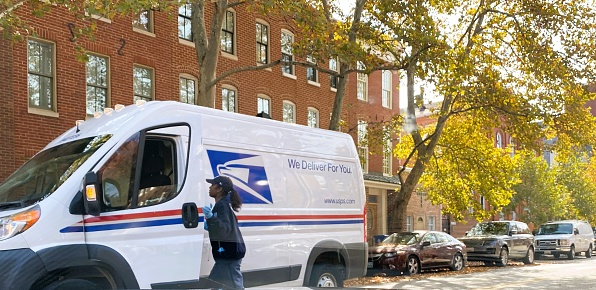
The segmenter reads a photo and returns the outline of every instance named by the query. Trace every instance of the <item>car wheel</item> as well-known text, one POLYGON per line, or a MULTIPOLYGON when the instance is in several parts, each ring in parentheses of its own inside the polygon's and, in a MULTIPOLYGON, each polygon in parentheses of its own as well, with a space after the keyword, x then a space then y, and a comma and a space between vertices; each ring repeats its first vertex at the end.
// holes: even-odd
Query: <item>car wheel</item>
POLYGON ((310 286, 322 288, 320 287, 339 287, 339 288, 343 287, 343 279, 341 276, 340 271, 338 266, 330 265, 315 265, 311 274, 310 282, 310 286))
POLYGON ((452 265, 451 263, 450 269, 454 271, 461 271, 464 265, 464 261, 463 257, 460 253, 456 253, 454 257, 453 258, 452 265))
POLYGON ((570 249, 567 255, 568 260, 573 260, 575 257, 575 249, 573 245, 570 248, 570 249))
POLYGON ((406 268, 404 272, 404 274, 408 275, 417 274, 420 272, 420 263, 417 257, 412 255, 413 256, 408 257, 407 263, 406 264, 406 268))
POLYGON ((531 264, 533 263, 535 258, 534 249, 533 247, 529 247, 526 256, 524 258, 523 263, 526 264, 531 264))
POLYGON ((559 253, 555 253, 554 255, 553 253, 554 258, 558 258, 557 259, 561 256, 560 255, 559 253))
POLYGON ((506 266, 508 262, 508 250, 506 247, 502 247, 500 252, 499 259, 501 259, 497 262, 497 266, 502 267, 506 266))
POLYGON ((591 258, 592 254, 592 245, 590 245, 588 250, 587 250, 585 254, 586 258, 591 258))

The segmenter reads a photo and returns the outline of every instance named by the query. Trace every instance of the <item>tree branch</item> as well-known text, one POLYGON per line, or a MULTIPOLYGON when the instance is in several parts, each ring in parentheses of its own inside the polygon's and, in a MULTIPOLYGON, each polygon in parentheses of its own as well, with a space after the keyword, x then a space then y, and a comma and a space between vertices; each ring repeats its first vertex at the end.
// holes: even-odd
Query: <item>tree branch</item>
POLYGON ((213 80, 208 84, 208 88, 212 87, 213 86, 227 77, 236 73, 248 71, 255 71, 270 68, 277 65, 281 63, 281 60, 277 60, 267 64, 261 65, 250 66, 240 67, 227 71, 223 73, 218 77, 213 80))

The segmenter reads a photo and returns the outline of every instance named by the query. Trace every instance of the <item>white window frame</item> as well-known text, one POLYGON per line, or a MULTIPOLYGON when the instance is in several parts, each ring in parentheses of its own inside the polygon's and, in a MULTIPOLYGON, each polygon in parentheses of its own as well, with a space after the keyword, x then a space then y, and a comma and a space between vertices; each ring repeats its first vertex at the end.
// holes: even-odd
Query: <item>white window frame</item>
POLYGON ((369 156, 368 151, 368 147, 366 143, 367 133, 367 122, 363 120, 358 120, 357 130, 358 138, 358 151, 360 158, 360 162, 362 169, 363 173, 368 173, 368 162, 369 156))
MULTIPOLYGON (((329 75, 330 79, 330 89, 331 91, 335 92, 337 91, 337 87, 339 80, 339 76, 329 75), (335 81, 335 88, 333 85, 335 81)), ((339 62, 337 59, 333 58, 331 59, 329 59, 329 69, 332 71, 338 72, 339 74, 339 62)))
POLYGON ((511 151, 510 156, 512 159, 515 155, 515 144, 512 136, 510 136, 509 139, 509 146, 511 151))
POLYGON ((316 109, 312 107, 309 107, 308 109, 307 122, 307 126, 314 128, 319 128, 319 111, 316 109))
MULTIPOLYGON (((368 101, 368 75, 364 73, 357 73, 357 99, 360 100, 364 101, 368 101)), ((358 61, 357 64, 357 69, 362 70, 366 69, 365 65, 362 62, 358 61)))
POLYGON ((182 4, 182 5, 178 7, 178 36, 180 40, 186 41, 193 42, 193 37, 192 30, 191 24, 192 6, 189 2, 188 4, 182 4), (187 28, 191 29, 188 33, 190 33, 190 37, 188 38, 187 39, 186 35, 181 35, 181 27, 182 27, 184 31, 185 32, 187 32, 186 29, 187 28), (181 13, 184 8, 184 10, 182 15, 181 13), (181 20, 183 24, 182 26, 181 25, 181 20), (185 25, 188 24, 188 27, 185 25))
POLYGON ((428 230, 431 231, 435 231, 436 229, 436 220, 435 216, 429 216, 427 217, 428 223, 428 230))
POLYGON ((226 10, 225 18, 224 20, 224 24, 222 28, 220 39, 221 45, 220 50, 222 55, 233 59, 237 60, 237 57, 236 28, 237 24, 236 19, 236 11, 230 8, 226 10), (231 34, 231 40, 232 44, 231 47, 232 53, 224 49, 224 34, 231 34), (231 13, 232 17, 232 23, 233 27, 231 31, 226 25, 227 23, 226 21, 229 14, 227 13, 231 13), (227 28, 229 30, 224 30, 227 28))
MULTIPOLYGON (((319 74, 317 68, 308 66, 307 68, 306 66, 306 78, 308 83, 311 84, 320 86, 319 79, 319 74), (309 75, 315 76, 314 77, 314 79, 309 77, 309 75)), ((306 62, 311 64, 316 65, 317 63, 315 58, 311 56, 307 56, 306 58, 306 62)))
POLYGON ((110 57, 92 53, 88 53, 88 58, 94 57, 104 59, 106 64, 106 70, 104 78, 105 78, 105 84, 91 83, 88 82, 89 78, 89 62, 86 63, 86 76, 87 74, 86 83, 86 111, 87 115, 92 115, 96 112, 90 112, 89 109, 89 96, 88 94, 90 85, 93 88, 103 90, 105 91, 105 98, 103 101, 103 108, 99 108, 95 111, 103 111, 103 109, 110 106, 110 57))
POLYGON ((154 14, 153 10, 142 10, 142 11, 138 13, 139 14, 133 16, 132 27, 133 27, 133 31, 142 33, 151 36, 155 37, 154 30, 154 14), (142 13, 147 13, 147 24, 144 24, 140 22, 140 18, 142 13))
POLYGON ((265 95, 261 94, 260 94, 258 95, 257 96, 257 113, 263 113, 261 112, 267 113, 270 117, 271 115, 271 98, 265 95), (266 101, 266 105, 265 103, 266 101))
MULTIPOLYGON (((294 42, 294 34, 286 29, 281 29, 281 48, 282 60, 286 55, 289 61, 294 61, 294 57, 292 49, 292 45, 294 42), (283 39, 290 39, 289 43, 285 43, 283 39), (286 35, 286 37, 283 36, 286 35)), ((290 65, 282 65, 282 75, 295 79, 296 79, 295 67, 294 63, 290 65), (289 68, 290 72, 286 72, 286 68, 289 68)))
POLYGON ((198 79, 191 75, 187 74, 181 74, 179 77, 179 90, 180 92, 179 101, 184 103, 196 105, 197 96, 198 84, 198 79), (188 87, 188 82, 191 81, 193 82, 192 101, 192 102, 188 100, 188 98, 189 90, 187 89, 183 91, 183 80, 186 84, 186 88, 189 88, 188 87), (186 93, 186 101, 183 100, 183 92, 186 93))
POLYGON ((228 85, 222 85, 221 94, 222 100, 221 109, 225 111, 232 112, 237 112, 238 108, 238 91, 235 87, 228 85), (225 90, 233 92, 234 104, 232 110, 230 110, 230 108, 229 95, 225 96, 225 99, 224 96, 224 90, 225 90), (226 109, 226 105, 227 103, 227 107, 226 109))
POLYGON ((382 105, 383 107, 391 109, 392 107, 392 72, 388 70, 383 70, 382 73, 382 105))
POLYGON ((386 141, 383 147, 383 175, 386 176, 392 176, 392 164, 393 156, 392 149, 392 144, 391 140, 386 140, 386 141))
POLYGON ((495 147, 501 149, 502 149, 503 145, 503 140, 501 132, 497 132, 496 135, 496 143, 495 147))
POLYGON ((27 76, 28 102, 28 112, 32 113, 58 117, 57 112, 57 96, 56 91, 57 87, 56 82, 56 45, 52 42, 35 38, 29 38, 27 41, 27 62, 28 72, 27 76), (50 51, 42 51, 39 60, 41 69, 41 62, 48 57, 50 58, 50 65, 49 72, 35 71, 29 70, 29 60, 31 57, 29 47, 31 42, 37 43, 35 45, 46 46, 50 51), (43 89, 39 81, 39 105, 33 104, 31 97, 31 84, 30 77, 47 78, 50 80, 49 88, 51 92, 49 97, 43 98, 49 101, 49 106, 42 105, 42 98, 41 93, 43 89))
POLYGON ((296 122, 296 106, 293 102, 287 101, 283 101, 282 110, 282 121, 287 123, 291 123, 295 124, 296 122))
POLYGON ((134 64, 133 67, 133 103, 137 101, 137 100, 141 100, 150 101, 155 100, 155 72, 154 68, 138 64, 134 64), (149 71, 150 71, 150 84, 151 86, 150 91, 150 95, 149 97, 141 95, 136 92, 134 87, 135 79, 135 73, 134 73, 137 68, 141 69, 145 69, 149 71))
POLYGON ((270 25, 265 21, 261 19, 256 19, 255 30, 255 34, 256 32, 256 26, 261 25, 267 29, 266 34, 266 42, 263 42, 263 34, 261 30, 261 33, 260 38, 257 38, 256 45, 256 63, 259 65, 269 64, 270 60, 270 25), (265 46, 265 62, 262 62, 260 58, 261 54, 261 46, 265 46))
POLYGON ((411 232, 412 230, 412 216, 406 216, 406 230, 407 232, 411 232))

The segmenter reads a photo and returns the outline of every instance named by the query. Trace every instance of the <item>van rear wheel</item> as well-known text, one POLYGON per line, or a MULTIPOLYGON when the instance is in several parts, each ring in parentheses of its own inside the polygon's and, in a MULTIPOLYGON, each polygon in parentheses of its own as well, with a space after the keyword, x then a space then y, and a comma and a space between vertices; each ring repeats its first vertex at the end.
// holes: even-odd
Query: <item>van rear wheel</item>
POLYGON ((585 253, 586 258, 591 258, 592 254, 592 245, 590 245, 588 249, 585 253))
POLYGON ((329 265, 315 265, 311 274, 310 286, 315 287, 339 287, 339 288, 343 287, 343 277, 341 276, 339 266, 329 265))
POLYGON ((99 286, 87 280, 81 279, 67 279, 65 280, 57 281, 48 286, 43 288, 43 290, 76 290, 80 289, 91 290, 97 290, 101 289, 99 286))

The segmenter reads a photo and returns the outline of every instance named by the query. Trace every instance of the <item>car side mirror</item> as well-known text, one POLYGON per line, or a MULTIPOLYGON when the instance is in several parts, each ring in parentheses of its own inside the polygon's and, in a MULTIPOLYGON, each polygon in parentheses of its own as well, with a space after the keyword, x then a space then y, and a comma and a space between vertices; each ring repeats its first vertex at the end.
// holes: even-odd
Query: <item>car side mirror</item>
POLYGON ((100 204, 98 199, 99 185, 98 175, 94 172, 88 172, 84 178, 84 195, 83 200, 85 211, 88 214, 95 216, 100 216, 100 204))
POLYGON ((518 233, 517 229, 513 229, 510 231, 510 235, 514 235, 518 234, 518 233))
POLYGON ((429 241, 424 241, 421 246, 424 247, 430 246, 431 244, 431 242, 429 241))

